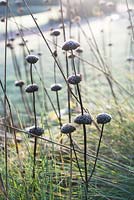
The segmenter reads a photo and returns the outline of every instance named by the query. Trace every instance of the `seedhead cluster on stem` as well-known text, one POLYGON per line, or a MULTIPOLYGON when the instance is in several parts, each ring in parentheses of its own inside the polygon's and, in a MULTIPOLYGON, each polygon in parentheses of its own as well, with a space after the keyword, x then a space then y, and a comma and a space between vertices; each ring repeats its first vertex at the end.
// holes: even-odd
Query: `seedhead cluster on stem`
POLYGON ((15 81, 15 86, 17 87, 21 87, 25 84, 23 80, 17 80, 19 81, 15 81))
POLYGON ((35 136, 40 136, 44 133, 44 129, 39 127, 34 127, 29 129, 29 134, 33 134, 30 136, 37 137, 35 136))
POLYGON ((73 40, 69 40, 65 42, 64 43, 62 47, 62 50, 66 51, 73 50, 77 49, 80 45, 77 41, 73 40))
POLYGON ((77 74, 75 75, 70 75, 67 80, 69 84, 75 85, 80 83, 82 79, 82 78, 81 74, 77 74))
POLYGON ((66 123, 68 124, 64 124, 61 128, 61 132, 65 134, 70 134, 76 130, 76 128, 70 123, 66 123))
POLYGON ((110 122, 112 118, 111 115, 110 115, 106 113, 100 113, 102 114, 98 114, 97 117, 97 123, 100 124, 105 124, 110 122))
POLYGON ((57 29, 55 29, 51 31, 51 36, 55 36, 56 37, 60 35, 60 31, 57 29))
POLYGON ((93 121, 91 117, 88 113, 83 113, 85 114, 81 114, 77 116, 74 120, 75 123, 80 124, 91 125, 92 121, 93 121))
POLYGON ((0 6, 7 6, 7 0, 0 0, 0 6))
POLYGON ((26 89, 25 87, 25 92, 30 93, 37 92, 39 88, 37 85, 37 84, 34 83, 32 84, 27 85, 26 89))
POLYGON ((56 91, 54 92, 59 91, 62 89, 62 85, 57 83, 52 85, 51 86, 51 91, 56 91))
POLYGON ((39 59, 39 57, 35 55, 31 55, 31 54, 27 56, 26 57, 27 62, 31 64, 35 64, 39 59))

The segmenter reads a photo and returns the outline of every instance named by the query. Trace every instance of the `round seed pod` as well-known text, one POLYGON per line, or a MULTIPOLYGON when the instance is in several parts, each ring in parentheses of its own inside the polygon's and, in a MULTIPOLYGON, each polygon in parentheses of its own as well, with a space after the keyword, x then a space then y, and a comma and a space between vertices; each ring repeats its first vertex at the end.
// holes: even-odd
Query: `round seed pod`
POLYGON ((127 58, 128 63, 129 62, 133 62, 134 60, 134 56, 131 56, 127 58))
POLYGON ((5 18, 3 17, 1 17, 0 20, 1 22, 5 22, 5 18))
POLYGON ((69 57, 67 58, 71 59, 76 57, 76 55, 74 53, 73 55, 71 54, 67 56, 69 57))
MULTIPOLYGON (((33 134, 36 136, 41 136, 44 132, 44 130, 42 128, 38 127, 33 127, 35 128, 30 128, 29 130, 29 134, 33 134)), ((35 136, 33 136, 33 137, 34 137, 35 136)), ((31 135, 31 136, 32 136, 32 135, 31 135)))
POLYGON ((13 46, 11 42, 9 42, 5 45, 9 48, 12 49, 13 46))
POLYGON ((56 36, 56 37, 60 35, 60 31, 58 29, 54 29, 54 31, 53 29, 50 35, 52 36, 56 36))
POLYGON ((83 49, 79 47, 76 49, 76 52, 80 54, 81 53, 83 53, 83 49))
POLYGON ((20 41, 19 46, 25 46, 25 42, 21 42, 20 41))
POLYGON ((61 132, 67 134, 69 134, 75 131, 77 129, 72 125, 70 124, 72 123, 67 123, 69 124, 64 124, 61 128, 61 132))
POLYGON ((53 53, 54 57, 57 57, 58 55, 56 49, 53 53))
POLYGON ((38 56, 42 56, 42 52, 38 52, 38 56))
POLYGON ((105 124, 110 122, 112 118, 111 115, 110 115, 106 113, 101 113, 97 115, 96 120, 97 118, 97 123, 100 124, 105 124))
POLYGON ((8 47, 12 50, 15 48, 13 47, 15 46, 11 45, 8 47))
POLYGON ((109 48, 110 47, 114 45, 112 43, 108 43, 109 48))
POLYGON ((26 57, 27 62, 31 64, 35 64, 39 59, 39 57, 35 55, 31 55, 31 54, 27 56, 26 57))
POLYGON ((15 81, 15 86, 18 87, 22 87, 24 85, 24 81, 22 80, 17 80, 19 81, 15 81))
POLYGON ((14 38, 13 36, 8 39, 8 40, 12 42, 15 40, 15 36, 14 38))
POLYGON ((125 28, 130 29, 133 27, 130 25, 125 28))
POLYGON ((77 75, 73 75, 69 76, 67 80, 68 82, 69 83, 74 85, 80 83, 82 79, 81 78, 81 74, 75 74, 77 75))
POLYGON ((35 51, 32 49, 29 51, 32 53, 35 51))
POLYGON ((81 114, 77 116, 74 120, 75 123, 80 124, 91 124, 92 123, 92 119, 90 115, 87 113, 86 113, 82 115, 81 114))
POLYGON ((62 89, 62 85, 60 84, 54 84, 52 85, 51 86, 51 91, 58 91, 62 89))
POLYGON ((77 41, 73 40, 69 40, 67 41, 63 44, 62 49, 66 51, 73 50, 77 49, 80 45, 77 41))
POLYGON ((0 0, 0 6, 6 6, 7 5, 7 1, 5 0, 0 0))
POLYGON ((16 36, 19 36, 21 34, 18 32, 16 32, 16 36))
POLYGON ((25 88, 25 92, 30 93, 37 92, 39 88, 38 88, 37 84, 30 84, 25 88))

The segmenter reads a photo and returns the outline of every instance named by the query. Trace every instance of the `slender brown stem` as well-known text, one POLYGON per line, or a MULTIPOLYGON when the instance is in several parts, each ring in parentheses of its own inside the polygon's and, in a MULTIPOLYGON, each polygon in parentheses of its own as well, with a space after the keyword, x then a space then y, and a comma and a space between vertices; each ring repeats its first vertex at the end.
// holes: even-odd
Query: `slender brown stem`
MULTIPOLYGON (((28 64, 25 59, 26 55, 25 48, 24 44, 22 47, 22 53, 24 60, 24 64, 23 62, 25 72, 26 82, 28 85, 29 83, 28 70, 28 68, 27 70, 28 64)), ((23 35, 21 30, 20 32, 22 35, 23 38, 23 35)), ((23 40, 22 41, 23 43, 23 40)), ((21 39, 22 39, 22 38, 21 38, 21 39)))
POLYGON ((7 194, 4 184, 1 173, 0 174, 0 181, 1 189, 4 195, 6 200, 9 200, 7 194))
POLYGON ((35 170, 36 162, 36 158, 37 144, 37 137, 35 137, 34 144, 34 154, 33 167, 33 174, 32 177, 34 181, 35 178, 35 170))
POLYGON ((29 105, 27 101, 28 100, 24 98, 26 97, 24 96, 22 87, 20 87, 20 91, 22 99, 25 109, 25 110, 28 115, 30 119, 31 115, 31 111, 29 105))
POLYGON ((11 53, 13 65, 14 69, 15 75, 18 81, 20 79, 18 75, 17 69, 14 57, 13 49, 11 49, 11 53))
POLYGON ((19 79, 22 79, 22 75, 20 69, 20 67, 18 63, 16 55, 14 50, 13 48, 12 52, 13 50, 14 60, 16 67, 19 79))
MULTIPOLYGON (((71 104, 70 106, 71 100, 71 94, 70 89, 68 84, 67 86, 67 91, 68 97, 67 95, 68 101, 68 118, 70 124, 71 122, 71 104)), ((70 200, 72 199, 72 149, 70 149, 70 193, 69 191, 70 195, 69 196, 70 200)), ((64 22, 63 9, 62 0, 59 0, 60 4, 61 13, 61 17, 63 29, 63 33, 64 43, 66 40, 66 35, 64 22)), ((69 76, 69 72, 68 61, 67 51, 65 54, 66 64, 66 73, 67 77, 69 76)), ((64 77, 66 81, 66 77, 64 75, 64 77)), ((71 146, 71 141, 70 143, 70 148, 71 146)))
MULTIPOLYGON (((71 104, 70 106, 71 98, 71 93, 68 85, 67 89, 68 99, 68 120, 70 124, 71 122, 71 104)), ((60 0, 60 5, 61 13, 61 17, 63 29, 63 33, 64 43, 66 40, 66 35, 64 21, 63 11, 62 0, 60 0)), ((67 52, 65 52, 66 66, 66 75, 68 79, 69 73, 68 58, 67 52)))
POLYGON ((35 93, 33 91, 33 105, 34 117, 35 129, 37 126, 37 118, 36 113, 35 100, 35 93))
POLYGON ((71 39, 72 33, 72 16, 71 9, 70 0, 67 0, 67 5, 68 9, 67 7, 68 11, 69 25, 69 36, 71 39))
POLYGON ((55 114, 57 117, 58 119, 58 114, 52 100, 45 86, 44 82, 41 77, 35 65, 35 69, 39 77, 40 82, 41 81, 43 88, 43 89, 46 94, 46 96, 47 96, 50 103, 54 112, 55 112, 55 114))
POLYGON ((71 134, 69 134, 70 142, 70 148, 73 149, 75 157, 79 171, 82 181, 85 182, 82 172, 80 167, 79 162, 76 151, 74 146, 73 141, 71 134))
POLYGON ((57 105, 59 114, 58 119, 59 119, 60 129, 62 125, 61 117, 61 113, 60 104, 58 91, 56 91, 56 93, 57 105))
POLYGON ((73 157, 72 150, 72 143, 71 134, 69 134, 70 138, 70 179, 69 192, 69 200, 73 199, 72 198, 72 183, 73 169, 73 159, 72 155, 73 157))
MULTIPOLYGON (((68 120, 70 124, 71 122, 71 93, 69 85, 67 85, 67 91, 68 97, 67 95, 68 100, 67 98, 68 102, 68 120)), ((66 73, 67 79, 69 76, 69 67, 68 60, 68 56, 67 52, 65 52, 66 66, 66 73)))
POLYGON ((94 172, 95 172, 95 170, 98 158, 100 147, 101 142, 103 134, 104 126, 104 124, 102 124, 102 127, 100 136, 98 145, 96 154, 95 158, 96 156, 94 164, 90 177, 88 178, 88 182, 90 182, 94 172))
POLYGON ((116 105, 118 110, 117 111, 119 115, 121 123, 122 121, 123 123, 123 119, 122 114, 119 108, 119 106, 116 95, 114 91, 112 82, 109 77, 106 77, 107 80, 109 84, 111 91, 115 104, 116 105))
MULTIPOLYGON (((34 118, 35 128, 37 128, 37 118, 36 113, 35 100, 35 92, 33 92, 33 106, 34 118)), ((30 68, 30 72, 31 82, 33 85, 33 78, 32 71, 32 67, 33 67, 31 63, 30 68)))
MULTIPOLYGON (((40 68, 41 79, 45 79, 44 71, 43 66, 42 59, 42 55, 41 55, 39 60, 40 68)), ((48 112, 48 108, 47 101, 46 94, 44 91, 43 95, 44 99, 43 104, 45 108, 45 111, 48 112)), ((40 48, 39 47, 39 49, 40 49, 40 48)))
POLYGON ((56 83, 57 78, 56 75, 56 65, 54 60, 54 82, 56 83))
MULTIPOLYGON (((33 172, 32 177, 34 181, 35 177, 35 172, 36 162, 36 158, 37 144, 37 137, 35 135, 34 147, 33 157, 34 156, 33 160, 34 158, 33 163, 33 172)), ((36 114, 35 99, 35 92, 33 92, 33 106, 34 118, 34 122, 35 130, 37 127, 37 119, 36 114)), ((31 84, 33 84, 33 80, 32 67, 33 67, 31 63, 30 68, 30 72, 31 84)), ((35 185, 33 189, 34 189, 34 193, 35 191, 35 185)))
POLYGON ((6 2, 7 4, 5 10, 5 15, 6 13, 5 20, 5 45, 4 60, 4 116, 5 132, 5 167, 6 181, 5 185, 6 189, 7 197, 8 195, 8 158, 7 143, 7 125, 6 127, 7 123, 6 121, 7 119, 7 101, 6 97, 7 89, 7 46, 8 30, 8 0, 6 2))
POLYGON ((128 0, 126 0, 127 11, 129 16, 129 20, 131 27, 132 35, 133 41, 134 39, 134 29, 131 15, 129 7, 128 0))
MULTIPOLYGON (((86 156, 87 152, 87 139, 86 126, 87 125, 83 124, 83 128, 84 140, 84 161, 85 175, 85 179, 86 193, 87 195, 88 189, 88 180, 87 165, 87 154, 86 156)), ((81 109, 81 113, 82 115, 84 114, 83 105, 83 104, 80 91, 79 84, 76 84, 78 93, 79 100, 81 109)), ((74 70, 75 76, 77 75, 76 72, 77 74, 75 66, 74 57, 73 51, 71 51, 72 57, 72 61, 74 70)))
POLYGON ((87 154, 86 156, 87 152, 87 139, 86 128, 85 124, 83 124, 83 128, 84 138, 84 161, 85 175, 85 181, 87 185, 88 179, 87 166, 87 154))
POLYGON ((63 29, 63 33, 64 41, 66 41, 66 37, 65 28, 64 22, 63 9, 62 0, 59 0, 60 4, 61 13, 61 17, 63 29))

